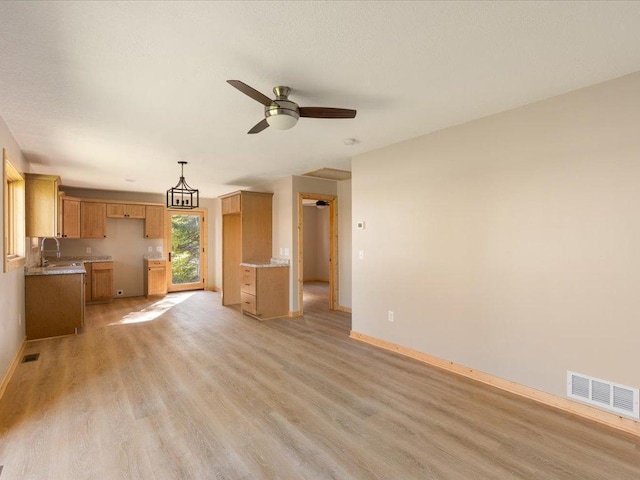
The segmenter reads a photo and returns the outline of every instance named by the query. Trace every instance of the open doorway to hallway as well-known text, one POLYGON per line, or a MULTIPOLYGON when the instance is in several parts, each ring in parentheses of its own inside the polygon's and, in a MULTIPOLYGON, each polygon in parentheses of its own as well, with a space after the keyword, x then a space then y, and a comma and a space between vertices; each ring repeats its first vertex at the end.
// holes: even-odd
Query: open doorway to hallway
POLYGON ((335 263, 337 244, 337 231, 335 218, 336 210, 336 197, 317 194, 300 194, 299 203, 299 253, 298 280, 300 288, 300 294, 299 303, 302 313, 311 309, 316 312, 323 310, 327 311, 335 309, 337 286, 337 267, 335 263))

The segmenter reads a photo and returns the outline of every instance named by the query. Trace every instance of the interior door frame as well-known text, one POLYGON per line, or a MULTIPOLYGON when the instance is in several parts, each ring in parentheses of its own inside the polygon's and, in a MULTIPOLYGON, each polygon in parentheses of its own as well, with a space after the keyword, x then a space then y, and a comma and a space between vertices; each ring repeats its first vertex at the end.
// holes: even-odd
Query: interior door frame
POLYGON ((192 290, 206 289, 208 277, 208 262, 207 221, 207 209, 202 208, 188 209, 172 209, 168 208, 166 211, 165 224, 164 247, 167 257, 167 272, 166 276, 167 290, 169 292, 192 290), (171 232, 171 215, 178 214, 188 215, 199 214, 201 221, 201 246, 202 250, 201 255, 201 277, 202 279, 200 287, 194 288, 195 283, 191 283, 183 285, 172 285, 172 265, 169 256, 171 252, 171 241, 172 237, 171 232))
POLYGON ((329 310, 338 310, 339 301, 338 294, 338 274, 339 270, 338 259, 338 233, 337 210, 337 196, 314 193, 306 193, 298 192, 298 219, 297 223, 298 243, 298 269, 297 273, 298 297, 298 309, 297 314, 303 315, 303 305, 304 269, 303 260, 304 256, 303 227, 303 200, 307 199, 318 200, 323 200, 328 203, 329 207, 329 298, 329 310))

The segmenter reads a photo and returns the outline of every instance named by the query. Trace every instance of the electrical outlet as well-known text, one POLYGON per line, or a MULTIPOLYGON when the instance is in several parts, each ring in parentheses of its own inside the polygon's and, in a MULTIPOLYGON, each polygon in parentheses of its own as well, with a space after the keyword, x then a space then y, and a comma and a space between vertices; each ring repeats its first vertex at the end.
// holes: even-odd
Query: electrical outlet
POLYGON ((157 252, 161 253, 162 251, 162 246, 156 246, 156 252, 157 252))
POLYGON ((152 246, 148 246, 148 252, 153 252, 153 248, 152 246))
POLYGON ((394 322, 394 312, 392 311, 388 311, 388 321, 390 322, 394 322))
POLYGON ((92 253, 92 251, 91 247, 86 247, 86 253, 88 254, 92 253))
POLYGON ((116 295, 119 296, 123 296, 123 290, 119 289, 118 291, 117 289, 116 295))
POLYGON ((284 255, 284 250, 281 246, 279 249, 279 253, 281 257, 282 256, 284 255))
POLYGON ((284 253, 285 257, 288 257, 289 255, 289 248, 285 247, 284 249, 284 253))
POLYGON ((358 256, 360 260, 363 260, 364 258, 364 252, 363 250, 359 250, 358 256))

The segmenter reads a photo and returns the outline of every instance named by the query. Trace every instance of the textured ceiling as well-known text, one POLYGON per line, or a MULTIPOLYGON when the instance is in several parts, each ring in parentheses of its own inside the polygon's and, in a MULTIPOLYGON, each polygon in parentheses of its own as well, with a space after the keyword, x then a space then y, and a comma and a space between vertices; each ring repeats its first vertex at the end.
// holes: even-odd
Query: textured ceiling
POLYGON ((0 112, 36 172, 60 174, 65 185, 107 189, 162 192, 177 182, 179 160, 189 161, 185 173, 188 182, 209 197, 277 178, 327 167, 350 170, 350 157, 406 139, 640 70, 640 2, 157 2, 5 2, 0 2, 0 112), (274 84, 292 87, 291 99, 302 105, 357 108, 355 120, 301 119, 293 129, 284 132, 270 128, 254 136, 245 133, 263 117, 263 106, 226 84, 226 79, 239 79, 271 97, 274 84), (345 139, 358 139, 353 145, 345 145, 345 139))

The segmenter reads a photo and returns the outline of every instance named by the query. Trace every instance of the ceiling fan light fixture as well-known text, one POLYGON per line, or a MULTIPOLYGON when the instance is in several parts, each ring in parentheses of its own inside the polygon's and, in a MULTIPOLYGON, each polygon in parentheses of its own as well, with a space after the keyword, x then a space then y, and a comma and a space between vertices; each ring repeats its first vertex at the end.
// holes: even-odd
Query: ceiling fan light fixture
POLYGON ((172 209, 193 209, 199 207, 199 191, 190 187, 185 180, 183 171, 185 167, 183 166, 189 162, 183 161, 176 162, 181 165, 181 175, 178 183, 167 191, 166 196, 166 207, 172 209))
MULTIPOLYGON (((280 130, 286 130, 295 126, 299 118, 299 115, 297 109, 287 108, 284 106, 279 104, 265 108, 265 115, 267 122, 270 126, 280 130)), ((285 102, 289 104, 293 102, 285 102)))

